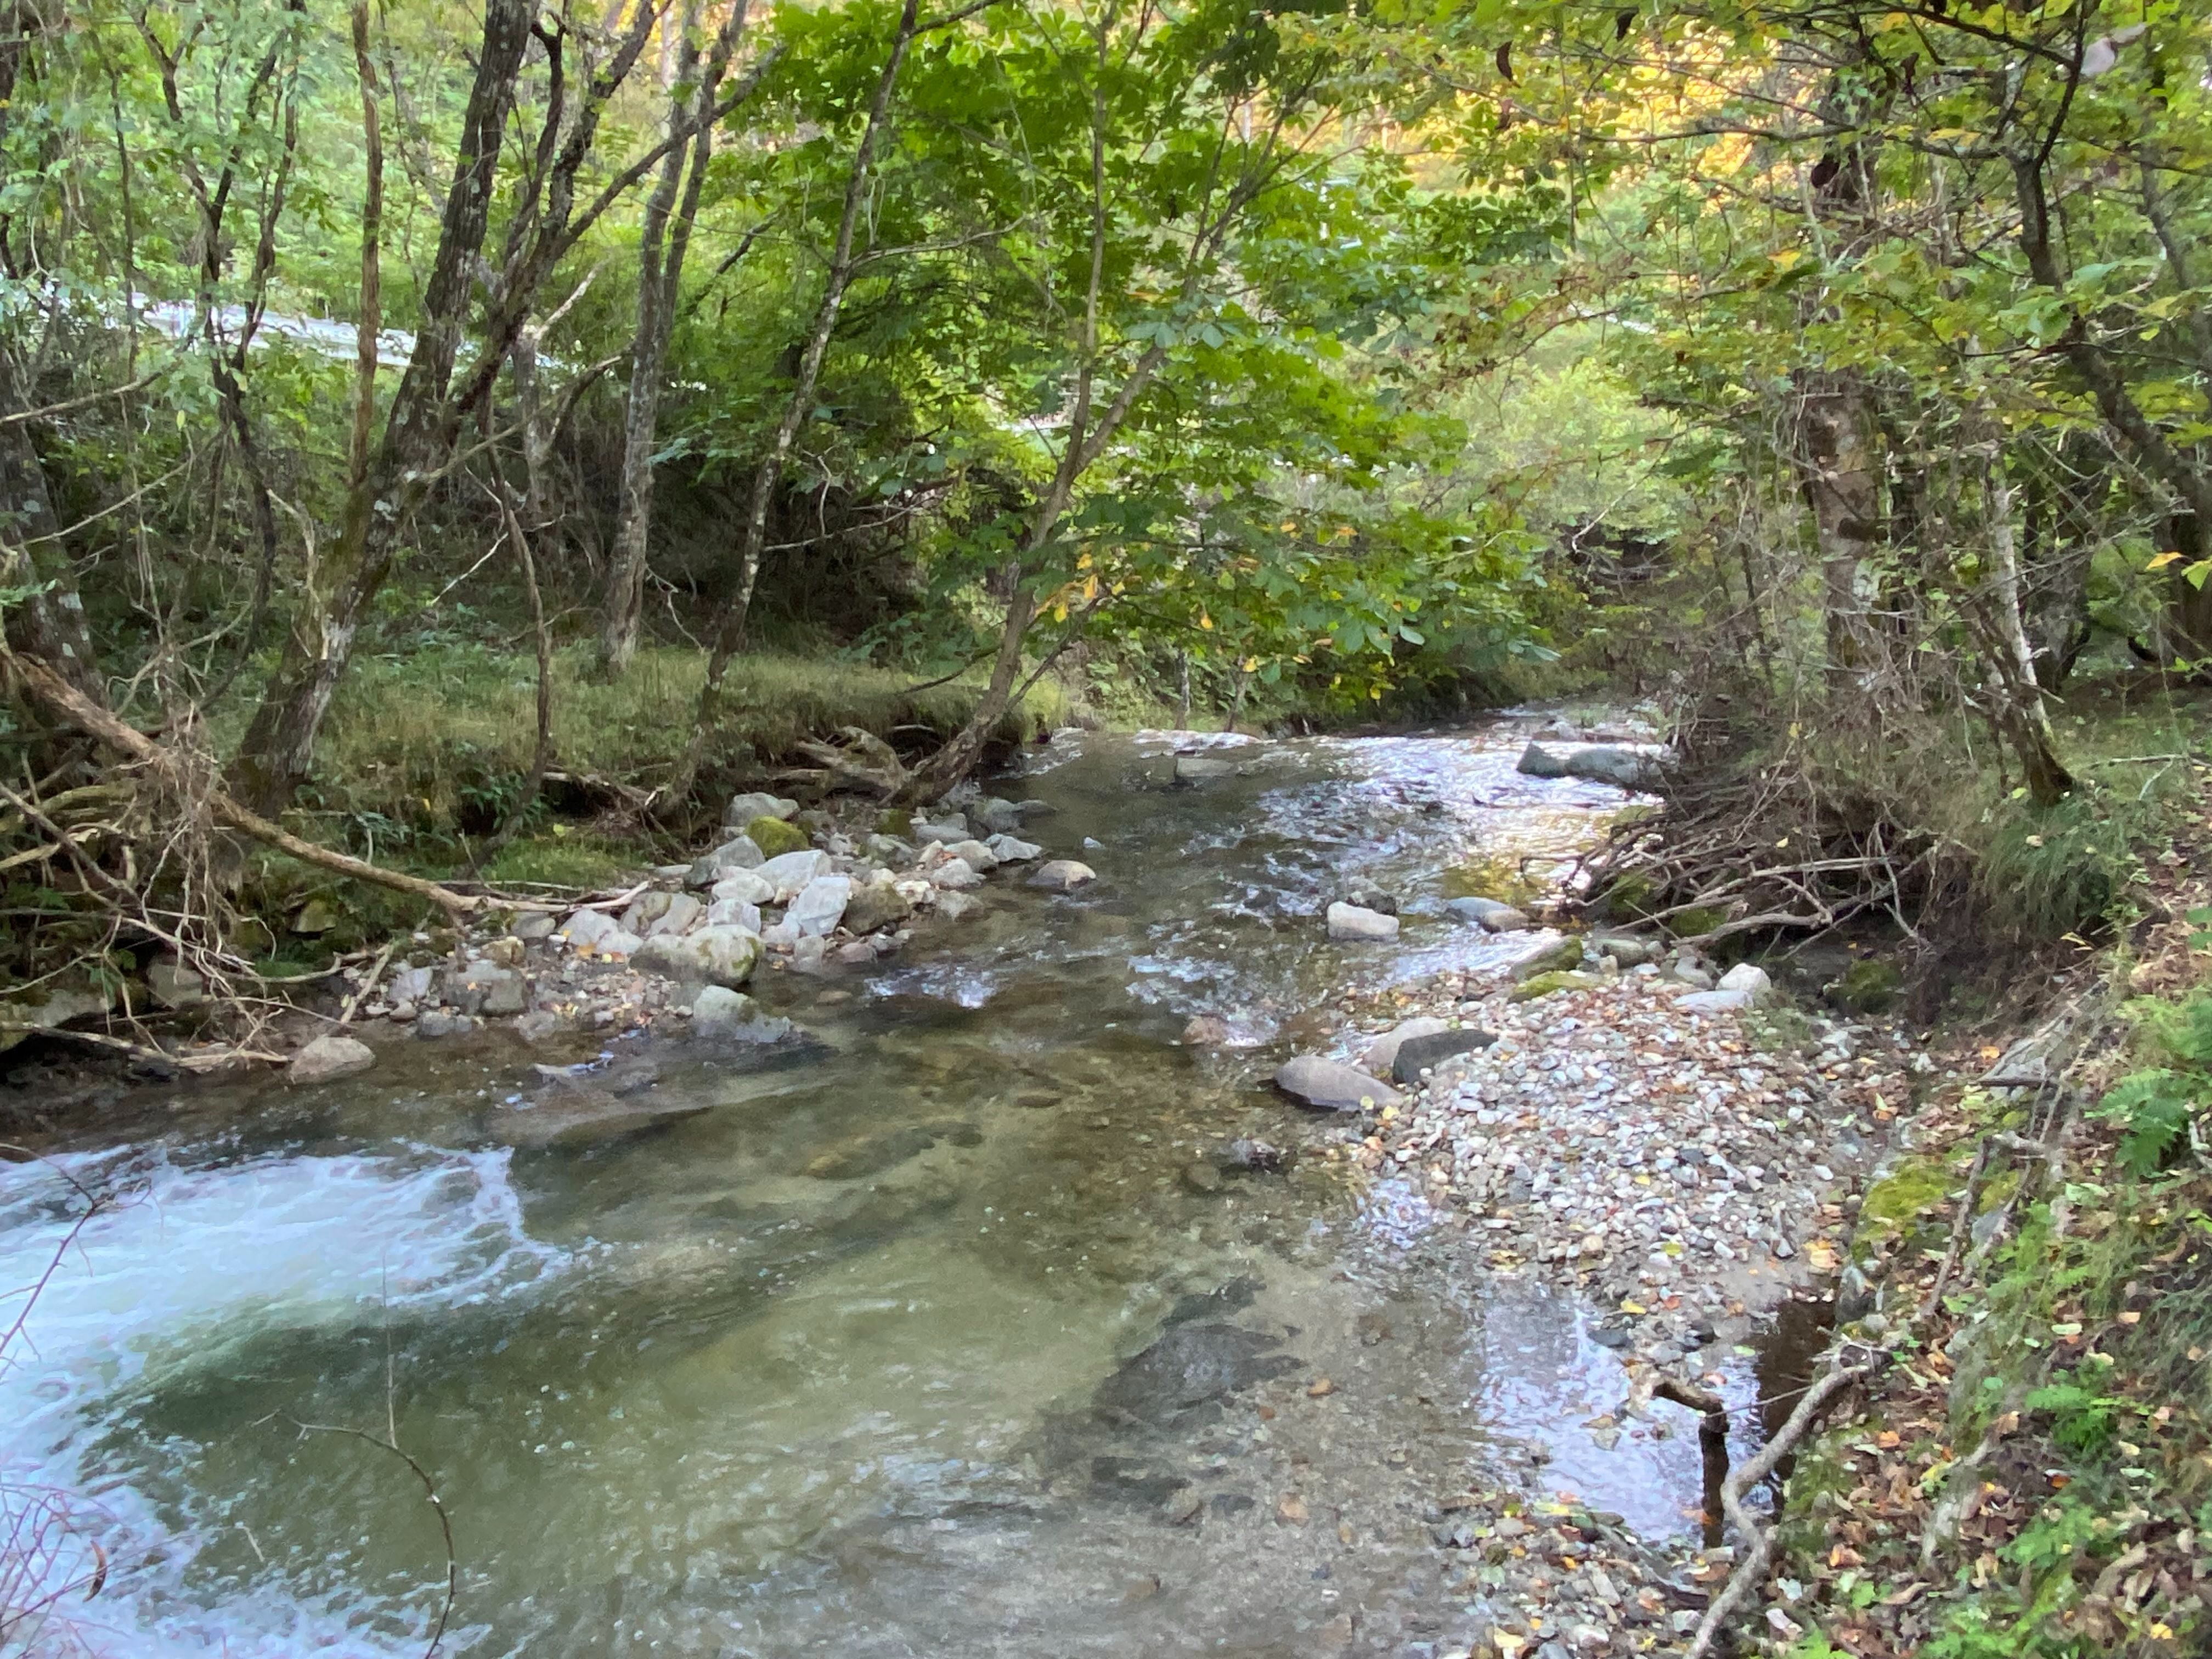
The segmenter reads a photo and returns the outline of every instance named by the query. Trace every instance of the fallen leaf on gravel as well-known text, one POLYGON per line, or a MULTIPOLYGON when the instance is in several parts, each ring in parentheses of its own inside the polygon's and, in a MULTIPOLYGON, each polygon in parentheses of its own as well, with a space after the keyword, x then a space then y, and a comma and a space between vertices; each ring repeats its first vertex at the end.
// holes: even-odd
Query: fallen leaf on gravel
POLYGON ((1309 1517, 1308 1507, 1301 1496, 1296 1493, 1286 1493, 1278 1500, 1276 1512, 1279 1522, 1286 1524, 1304 1525, 1309 1517))

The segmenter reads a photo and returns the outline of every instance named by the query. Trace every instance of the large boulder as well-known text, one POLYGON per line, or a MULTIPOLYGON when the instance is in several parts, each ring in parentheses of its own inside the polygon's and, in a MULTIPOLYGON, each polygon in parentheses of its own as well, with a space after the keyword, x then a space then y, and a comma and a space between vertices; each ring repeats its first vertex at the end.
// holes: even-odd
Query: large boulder
POLYGON ((758 847, 767 860, 770 860, 787 854, 805 850, 811 843, 804 830, 777 817, 763 815, 752 819, 745 827, 745 836, 758 847))
POLYGON ((1335 940, 1377 941, 1394 939, 1399 935, 1399 918, 1339 902, 1329 905, 1327 914, 1328 936, 1335 940))
POLYGON ((767 878, 757 869, 733 871, 714 883, 709 892, 710 900, 718 902, 734 900, 760 905, 775 902, 777 888, 775 883, 767 878))
POLYGON ((1627 790, 1650 789, 1658 781, 1662 758, 1656 750, 1609 744, 1587 744, 1568 749, 1548 749, 1532 739, 1521 757, 1516 769, 1523 775, 1542 778, 1572 777, 1608 784, 1627 790))
POLYGON ((1192 785, 1233 775, 1237 769, 1235 763, 1216 757, 1200 756, 1179 756, 1175 758, 1173 771, 1174 781, 1179 784, 1192 785))
POLYGON ((781 821, 790 818, 798 810, 798 801, 763 792, 745 792, 733 796, 728 804, 722 821, 726 828, 742 830, 758 818, 767 817, 781 821))
POLYGON ((1070 860, 1054 860, 1043 864, 1029 880, 1030 885, 1065 892, 1096 879, 1096 872, 1080 861, 1070 860))
POLYGON ((1751 963, 1741 963, 1729 969, 1718 981, 1717 989, 1722 992, 1741 992, 1747 995, 1753 1006, 1764 1003, 1771 996, 1773 987, 1771 976, 1761 968, 1751 963))
POLYGON ((932 885, 941 890, 964 890, 981 885, 983 876, 963 859, 950 858, 928 866, 927 877, 932 885))
POLYGON ((816 878, 833 872, 832 860, 828 854, 815 850, 786 853, 759 866, 759 876, 774 885, 773 902, 787 902, 816 878))
POLYGON ((733 925, 702 927, 682 936, 664 935, 646 942, 635 953, 636 964, 672 979, 738 988, 747 982, 757 964, 763 949, 760 935, 733 925))
POLYGON ((647 939, 665 934, 680 934, 688 931, 700 921, 706 907, 696 898, 687 893, 668 895, 670 902, 659 917, 641 932, 647 939))
POLYGON ((761 867, 766 860, 759 846, 749 837, 741 834, 713 850, 690 866, 686 877, 686 884, 694 888, 709 888, 727 874, 738 870, 761 867))
POLYGON ((1432 1017, 1421 1017, 1404 1021, 1374 1039, 1360 1058, 1363 1069, 1378 1078, 1389 1075, 1400 1047, 1409 1039, 1444 1032, 1451 1029, 1446 1020, 1432 1017))
POLYGON ((298 1084, 311 1084, 356 1074, 370 1068, 377 1062, 374 1051, 356 1039, 341 1035, 325 1035, 307 1043, 294 1055, 286 1068, 288 1081, 298 1084))
POLYGON ((1301 1056, 1286 1062, 1274 1075, 1273 1083, 1279 1091, 1309 1108, 1324 1110, 1351 1111, 1399 1105, 1403 1098, 1396 1090, 1376 1078, 1354 1067, 1315 1056, 1301 1056))
POLYGON ((714 899, 708 907, 703 918, 703 926, 736 926, 754 933, 762 931, 762 914, 758 905, 750 900, 733 897, 714 899))
POLYGON ((1389 1072, 1394 1082, 1410 1087, 1418 1084, 1424 1071, 1430 1070, 1452 1058, 1486 1048, 1498 1042, 1497 1033, 1471 1026, 1414 1036, 1402 1042, 1396 1048, 1389 1072))
POLYGON ((622 931, 618 923, 604 911, 586 908, 572 913, 561 925, 556 935, 578 951, 592 951, 609 934, 622 931))
POLYGON ((843 915, 852 895, 853 883, 849 878, 839 875, 817 876, 793 898, 784 918, 799 937, 825 937, 836 928, 843 915))

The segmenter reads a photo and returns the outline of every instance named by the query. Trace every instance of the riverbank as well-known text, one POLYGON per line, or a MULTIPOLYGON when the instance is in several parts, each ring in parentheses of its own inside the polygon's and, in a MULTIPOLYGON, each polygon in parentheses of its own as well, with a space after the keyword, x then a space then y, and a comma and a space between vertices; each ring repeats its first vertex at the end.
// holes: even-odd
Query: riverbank
MULTIPOLYGON (((585 908, 505 918, 370 958, 301 1037, 343 1022, 369 1053, 286 1087, 214 1079, 69 1141, 141 1187, 209 1254, 208 1316, 258 1358, 225 1417, 315 1401, 313 1421, 382 1416, 379 1380, 287 1328, 354 1322, 360 1250, 392 1255, 420 1310, 398 1340, 398 1426, 452 1492, 670 1492, 731 1534, 763 1592, 747 1606, 795 1644, 834 1633, 851 1651, 1195 1652, 1258 1626, 1291 1651, 1367 1656, 1679 1651, 1728 1556, 1701 1547, 1710 1498, 1693 1413, 1656 1396, 1669 1380, 1721 1394, 1741 1458, 1802 1382, 1851 1219, 1934 1062, 1892 1024, 1808 1014, 1653 934, 1490 932, 1472 888, 1584 842, 1623 799, 1608 787, 1515 771, 1533 719, 1468 735, 1268 743, 1071 737, 1003 787, 909 822, 752 799, 694 854, 585 908), (1264 1085, 1295 1054, 1399 1070, 1374 1048, 1395 1032, 1411 1066, 1398 1100, 1313 1113, 1264 1085), (271 1248, 229 1194, 243 1180, 300 1225, 271 1255, 305 1304, 240 1271, 271 1248), (1390 938, 1332 938, 1330 909, 1349 897, 1395 907, 1390 938), (1092 878, 1030 884, 1051 860, 1073 858, 1092 878), (761 939, 742 963, 714 943, 718 927, 761 939), (803 1563, 814 1537, 865 1571, 803 1563), (515 1413, 550 1386, 580 1402, 515 1413), (492 1247, 494 1303, 471 1266, 492 1247), (737 1458, 745 1480, 700 1482, 737 1458)), ((227 1462, 259 1537, 386 1539, 395 1520, 365 1491, 325 1515, 238 1437, 216 1436, 197 1455, 227 1462)), ((491 1584, 546 1584, 636 1531, 617 1514, 528 1538, 476 1504, 460 1547, 491 1584)), ((720 1614, 677 1577, 630 1581, 641 1629, 703 1641, 720 1614)), ((154 1392, 202 1387, 162 1370, 161 1294, 139 1295, 154 1392)), ((87 1258, 137 1261, 135 1207, 87 1258)), ((590 1596, 535 1617, 574 1636, 599 1616, 590 1596)), ((103 1325, 95 1319, 48 1330, 57 1352, 103 1325)), ((57 1395, 98 1422, 100 1395, 57 1395)))

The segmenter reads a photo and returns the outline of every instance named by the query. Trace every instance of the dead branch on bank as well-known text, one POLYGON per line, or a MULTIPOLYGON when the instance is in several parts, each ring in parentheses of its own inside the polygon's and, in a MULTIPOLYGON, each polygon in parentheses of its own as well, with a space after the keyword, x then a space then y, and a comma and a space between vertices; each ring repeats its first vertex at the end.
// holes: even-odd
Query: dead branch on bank
POLYGON ((98 705, 38 660, 10 652, 4 658, 8 672, 20 686, 58 716, 118 754, 145 767, 188 801, 196 797, 212 822, 276 849, 301 862, 435 903, 454 919, 488 909, 554 910, 563 907, 548 902, 492 894, 468 895, 428 879, 384 868, 298 837, 241 805, 210 777, 191 778, 187 763, 173 750, 158 744, 98 705))
POLYGON ((1767 1479, 1812 1429, 1834 1400, 1851 1384, 1875 1371, 1880 1358, 1860 1349, 1861 1357, 1845 1364, 1842 1349, 1831 1353, 1828 1370, 1806 1390, 1788 1420, 1751 1462, 1730 1473, 1721 1486, 1721 1502, 1727 1522, 1745 1541, 1744 1551, 1718 1596, 1707 1607, 1685 1659, 1703 1659, 1712 1651, 1720 1634, 1763 1581, 1771 1558, 1771 1531, 1742 1506, 1744 1492, 1767 1479))

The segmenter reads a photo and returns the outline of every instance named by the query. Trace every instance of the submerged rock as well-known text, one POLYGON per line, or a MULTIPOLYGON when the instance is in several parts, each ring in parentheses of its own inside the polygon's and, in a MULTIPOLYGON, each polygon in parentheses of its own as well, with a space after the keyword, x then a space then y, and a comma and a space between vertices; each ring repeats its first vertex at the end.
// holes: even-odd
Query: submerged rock
POLYGON ((557 1088, 534 1104, 505 1109, 494 1115, 489 1127, 492 1137, 504 1145, 526 1149, 585 1146, 662 1127, 711 1110, 710 1103, 692 1099, 621 1098, 600 1087, 569 1085, 557 1088))
POLYGON ((1328 935, 1332 939, 1348 941, 1381 941, 1396 939, 1400 929, 1399 918, 1340 902, 1330 904, 1326 914, 1328 935))
POLYGON ((1534 925, 1528 916, 1516 907, 1494 899, 1474 896, 1464 896, 1449 901, 1445 907, 1447 913, 1460 920, 1474 923, 1492 933, 1527 931, 1534 925))
POLYGON ((776 1042, 790 1033, 793 1026, 788 1019, 763 1018, 758 1005, 751 997, 718 985, 707 985, 696 992, 690 1000, 691 1030, 698 1037, 765 1044, 776 1042))
POLYGON ((1054 860, 1042 866, 1030 879, 1029 884, 1063 892, 1067 891, 1096 879, 1096 872, 1086 864, 1073 860, 1054 860))
POLYGON ((1199 756, 1177 756, 1174 761, 1173 775, 1176 783, 1190 785, 1233 775, 1237 769, 1236 764, 1230 761, 1215 757, 1199 756))
POLYGON ((1273 1075, 1274 1086, 1302 1104, 1316 1109, 1346 1111, 1397 1105, 1403 1098, 1396 1090, 1376 1078, 1354 1067, 1315 1056, 1300 1056, 1287 1062, 1273 1075))
POLYGON ((1206 1321, 1173 1324, 1152 1345, 1126 1363, 1102 1384, 1092 1399, 1097 1415, 1114 1423, 1164 1425, 1218 1406, 1229 1396, 1299 1369, 1302 1361, 1280 1351, 1280 1339, 1227 1322, 1206 1321))
POLYGON ((928 1151, 942 1141, 964 1148, 980 1145, 983 1138, 979 1127, 970 1122, 945 1121, 919 1125, 847 1142, 818 1155, 805 1166, 805 1174, 816 1179, 848 1181, 880 1173, 928 1151))
POLYGON ((1565 750, 1548 750, 1533 740, 1522 755, 1516 769, 1523 775, 1543 778, 1571 777, 1609 784, 1626 790, 1646 790, 1656 785, 1662 768, 1657 751, 1614 745, 1592 744, 1565 750))
POLYGON ((295 1054, 286 1067, 288 1081, 299 1084, 311 1084, 361 1073, 374 1066, 377 1057, 373 1048, 356 1039, 341 1035, 325 1035, 307 1043, 295 1054))

